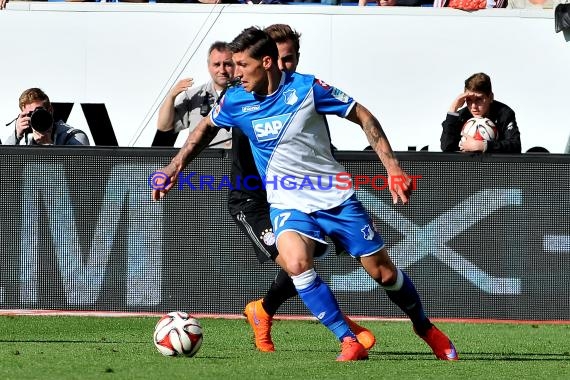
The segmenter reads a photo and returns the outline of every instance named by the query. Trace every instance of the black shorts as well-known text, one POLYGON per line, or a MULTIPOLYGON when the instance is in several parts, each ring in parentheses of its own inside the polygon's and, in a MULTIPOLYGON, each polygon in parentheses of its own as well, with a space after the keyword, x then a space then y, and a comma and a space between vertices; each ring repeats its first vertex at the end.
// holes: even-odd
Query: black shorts
POLYGON ((261 204, 251 201, 244 204, 238 212, 234 214, 232 212, 232 217, 240 229, 245 234, 252 244, 257 256, 258 260, 262 263, 271 259, 274 261, 278 254, 274 235, 267 204, 261 204))

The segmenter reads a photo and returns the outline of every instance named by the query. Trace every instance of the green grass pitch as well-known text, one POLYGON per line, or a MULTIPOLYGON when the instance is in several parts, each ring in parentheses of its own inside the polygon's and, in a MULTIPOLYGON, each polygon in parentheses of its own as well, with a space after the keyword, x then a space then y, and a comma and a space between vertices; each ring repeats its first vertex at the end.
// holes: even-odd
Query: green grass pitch
POLYGON ((454 341, 461 359, 457 362, 444 362, 436 360, 426 345, 414 335, 408 322, 363 321, 363 325, 371 329, 377 336, 377 344, 370 352, 369 361, 338 363, 334 359, 339 352, 339 345, 329 331, 315 321, 276 320, 274 324, 273 335, 277 351, 273 353, 260 353, 254 349, 250 329, 244 319, 200 319, 204 329, 204 343, 195 357, 162 357, 152 343, 153 328, 158 318, 140 317, 115 318, 53 316, 1 316, 0 321, 0 379, 282 379, 552 379, 570 379, 570 325, 536 324, 494 324, 442 323, 438 324, 454 341))

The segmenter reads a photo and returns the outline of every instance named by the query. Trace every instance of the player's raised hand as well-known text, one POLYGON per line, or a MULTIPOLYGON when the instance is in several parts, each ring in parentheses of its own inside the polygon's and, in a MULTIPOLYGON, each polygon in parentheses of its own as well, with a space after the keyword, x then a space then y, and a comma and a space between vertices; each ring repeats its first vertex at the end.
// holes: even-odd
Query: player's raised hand
POLYGON ((148 179, 149 185, 152 190, 152 199, 155 201, 162 199, 172 188, 176 183, 178 179, 179 172, 172 163, 157 171, 151 174, 148 179))
POLYGON ((176 98, 177 95, 184 91, 185 91, 193 85, 193 78, 184 78, 186 79, 182 79, 178 82, 175 85, 171 90, 169 94, 172 99, 176 98))
POLYGON ((455 98, 454 100, 450 106, 449 112, 455 113, 456 112, 466 104, 466 99, 472 94, 468 91, 465 91, 457 96, 456 100, 455 98))
POLYGON ((411 195, 413 188, 412 184, 413 182, 411 177, 405 172, 401 169, 388 173, 388 177, 389 189, 393 200, 393 204, 397 204, 399 199, 401 200, 403 204, 407 204, 411 195))

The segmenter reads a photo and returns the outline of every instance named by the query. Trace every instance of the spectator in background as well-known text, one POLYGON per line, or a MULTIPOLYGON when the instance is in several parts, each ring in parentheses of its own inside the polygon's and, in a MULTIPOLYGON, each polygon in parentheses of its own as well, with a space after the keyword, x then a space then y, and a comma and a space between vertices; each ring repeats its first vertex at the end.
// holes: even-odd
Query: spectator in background
POLYGON ((0 0, 0 10, 4 9, 8 0, 0 0))
MULTIPOLYGON (((156 3, 194 3, 213 4, 238 4, 241 2, 238 0, 156 0, 156 3)), ((126 0, 121 0, 124 1, 126 0)))
MULTIPOLYGON (((244 1, 238 0, 156 0, 153 2, 160 3, 186 3, 219 4, 239 4, 246 3, 250 4, 267 3, 281 3, 277 0, 242 0, 244 1)), ((142 3, 149 3, 149 0, 64 0, 70 2, 119 2, 142 3)))
POLYGON ((294 3, 312 3, 326 5, 338 5, 342 2, 339 0, 295 0, 294 3))
MULTIPOLYGON (((375 4, 379 6, 420 6, 431 5, 433 4, 433 0, 374 0, 375 4)), ((359 0, 358 6, 366 6, 369 1, 367 0, 359 0)))
POLYGON ((476 73, 466 79, 464 90, 452 103, 445 119, 442 124, 443 128, 441 139, 441 148, 443 152, 451 152, 459 150, 465 152, 521 153, 521 146, 520 135, 516 120, 514 111, 506 105, 495 100, 490 77, 484 73, 476 73), (472 117, 485 117, 493 121, 498 131, 498 138, 494 141, 480 141, 465 135, 465 140, 460 144, 463 125, 472 117))
POLYGON ((4 141, 4 145, 89 145, 89 140, 87 136, 83 131, 74 128, 61 121, 54 122, 53 117, 53 108, 48 96, 39 88, 31 88, 24 91, 19 98, 19 107, 21 112, 16 120, 14 132, 9 135, 4 141))
POLYGON ((543 9, 551 9, 555 7, 555 1, 551 0, 509 0, 507 8, 516 9, 528 8, 543 9))
MULTIPOLYGON (((461 9, 466 10, 476 10, 480 8, 474 6, 477 0, 473 0, 469 1, 470 0, 460 1, 454 2, 450 0, 433 0, 433 7, 448 7, 461 9)), ((510 0, 486 0, 486 8, 506 8, 510 0)), ((480 9, 485 8, 484 3, 480 9)))
MULTIPOLYGON (((173 131, 177 133, 189 127, 191 132, 203 117, 207 116, 222 91, 233 76, 234 66, 232 59, 232 54, 228 47, 227 43, 218 41, 211 45, 208 51, 207 65, 211 80, 204 84, 193 88, 193 78, 181 79, 170 91, 160 108, 158 118, 157 127, 158 131, 167 132, 173 131)), ((209 147, 230 149, 232 147, 231 140, 231 132, 222 129, 212 142, 209 147)))

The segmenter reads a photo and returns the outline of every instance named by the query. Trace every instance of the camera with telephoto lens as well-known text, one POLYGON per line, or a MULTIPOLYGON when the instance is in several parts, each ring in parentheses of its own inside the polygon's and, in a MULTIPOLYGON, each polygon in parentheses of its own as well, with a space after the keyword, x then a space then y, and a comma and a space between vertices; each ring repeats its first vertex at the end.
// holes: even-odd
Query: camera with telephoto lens
POLYGON ((24 133, 32 133, 32 129, 40 133, 46 132, 53 124, 53 118, 51 113, 43 107, 38 107, 33 111, 31 111, 24 116, 30 117, 30 127, 25 130, 24 133))

